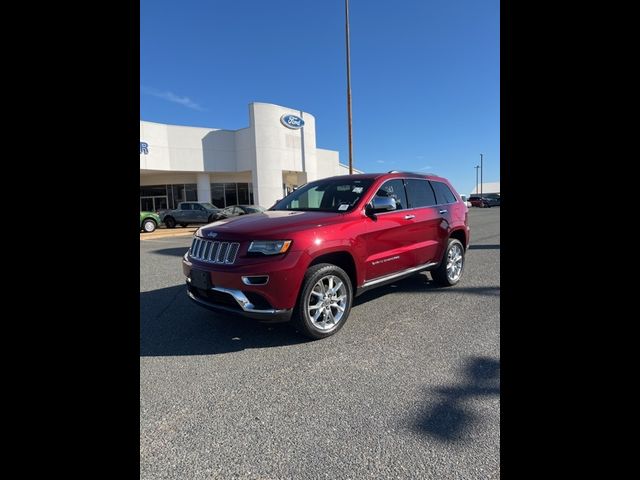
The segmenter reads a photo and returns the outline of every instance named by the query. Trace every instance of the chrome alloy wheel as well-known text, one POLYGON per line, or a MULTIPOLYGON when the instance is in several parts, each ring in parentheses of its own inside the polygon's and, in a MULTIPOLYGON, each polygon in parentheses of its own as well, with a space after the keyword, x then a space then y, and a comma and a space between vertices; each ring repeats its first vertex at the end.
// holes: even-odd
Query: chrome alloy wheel
POLYGON ((333 330, 338 325, 342 318, 347 305, 347 290, 343 282, 339 277, 332 275, 327 275, 319 280, 314 286, 309 296, 307 307, 312 324, 318 329, 322 331, 326 331, 333 330))
POLYGON ((458 281, 462 272, 463 262, 462 247, 456 243, 454 243, 449 250, 447 257, 447 263, 446 268, 447 276, 450 282, 454 282, 458 281))

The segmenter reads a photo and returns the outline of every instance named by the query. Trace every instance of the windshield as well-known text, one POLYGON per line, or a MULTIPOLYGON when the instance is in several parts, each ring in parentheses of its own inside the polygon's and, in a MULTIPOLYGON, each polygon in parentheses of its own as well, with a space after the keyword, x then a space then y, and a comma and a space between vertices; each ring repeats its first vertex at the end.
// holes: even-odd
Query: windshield
POLYGON ((210 203, 201 203, 201 205, 207 209, 212 210, 216 210, 219 209, 210 203))
POLYGON ((316 181, 303 186, 296 190, 274 205, 270 210, 322 211, 333 212, 345 212, 351 210, 373 183, 373 179, 360 179, 348 178, 346 179, 328 179, 316 181))
POLYGON ((262 207, 245 207, 246 212, 249 213, 259 213, 264 211, 265 209, 262 207))

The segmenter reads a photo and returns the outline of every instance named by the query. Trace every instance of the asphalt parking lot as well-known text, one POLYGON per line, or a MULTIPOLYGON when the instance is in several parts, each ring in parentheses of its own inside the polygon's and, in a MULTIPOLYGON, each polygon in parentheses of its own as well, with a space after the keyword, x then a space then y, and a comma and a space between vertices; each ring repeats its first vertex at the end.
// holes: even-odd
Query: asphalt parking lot
POLYGON ((186 297, 180 259, 191 243, 191 236, 151 239, 140 242, 140 478, 334 479, 386 478, 483 479, 499 478, 500 379, 500 208, 470 209, 472 237, 462 281, 449 289, 434 288, 426 272, 358 296, 347 323, 338 334, 320 341, 307 341, 287 325, 270 326, 216 314, 196 306, 186 297))

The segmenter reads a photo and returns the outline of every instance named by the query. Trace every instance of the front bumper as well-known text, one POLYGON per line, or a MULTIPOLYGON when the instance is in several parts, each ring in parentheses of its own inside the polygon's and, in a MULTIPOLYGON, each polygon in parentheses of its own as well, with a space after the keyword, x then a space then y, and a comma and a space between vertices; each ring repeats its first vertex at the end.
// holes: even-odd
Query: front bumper
POLYGON ((206 308, 225 313, 237 314, 246 317, 267 321, 288 321, 296 304, 299 288, 306 268, 302 268, 307 261, 306 252, 288 252, 285 257, 278 259, 263 259, 259 261, 243 261, 230 265, 217 265, 205 263, 190 257, 187 251, 182 260, 183 272, 186 278, 188 295, 196 303, 206 308), (191 285, 191 268, 207 272, 210 277, 209 289, 205 290, 191 285), (254 284, 247 281, 246 277, 257 277, 266 279, 265 283, 254 284))
POLYGON ((240 309, 227 306, 216 302, 210 301, 202 296, 198 289, 193 288, 190 284, 189 279, 187 279, 187 293, 190 299, 202 307, 221 313, 236 315, 263 321, 276 322, 286 322, 290 320, 292 313, 292 309, 257 309, 240 290, 235 290, 227 289, 220 287, 212 287, 211 291, 222 293, 231 296, 237 303, 240 309))

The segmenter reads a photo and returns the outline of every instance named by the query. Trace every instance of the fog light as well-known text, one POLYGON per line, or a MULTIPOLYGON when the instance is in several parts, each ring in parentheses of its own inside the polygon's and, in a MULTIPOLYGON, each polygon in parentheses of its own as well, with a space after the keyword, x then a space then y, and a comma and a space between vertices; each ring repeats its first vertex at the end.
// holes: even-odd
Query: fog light
POLYGON ((268 275, 261 275, 257 276, 241 276, 242 280, 245 285, 264 285, 268 283, 269 277, 268 275))

